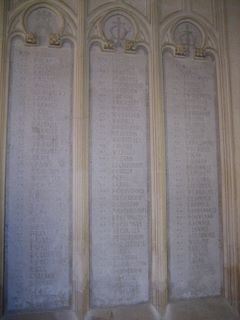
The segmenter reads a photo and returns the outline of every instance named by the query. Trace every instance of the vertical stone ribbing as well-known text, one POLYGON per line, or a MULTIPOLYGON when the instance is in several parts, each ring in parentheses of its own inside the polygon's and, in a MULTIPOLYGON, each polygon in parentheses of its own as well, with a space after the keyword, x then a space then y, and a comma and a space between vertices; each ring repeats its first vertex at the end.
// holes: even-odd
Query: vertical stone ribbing
POLYGON ((162 87, 160 79, 161 69, 160 63, 159 28, 159 5, 157 0, 153 0, 151 10, 152 35, 151 36, 151 50, 150 83, 152 100, 151 103, 150 123, 151 133, 151 161, 152 196, 152 304, 161 312, 167 304, 168 295, 167 288, 167 224, 166 215, 165 168, 165 152, 164 129, 164 118, 162 94, 162 87))
POLYGON ((6 28, 7 6, 7 1, 3 0, 0 0, 0 84, 1 82, 0 91, 0 316, 3 312, 3 296, 4 274, 4 206, 5 208, 4 201, 5 177, 5 162, 6 128, 6 115, 5 92, 5 78, 6 56, 6 28))

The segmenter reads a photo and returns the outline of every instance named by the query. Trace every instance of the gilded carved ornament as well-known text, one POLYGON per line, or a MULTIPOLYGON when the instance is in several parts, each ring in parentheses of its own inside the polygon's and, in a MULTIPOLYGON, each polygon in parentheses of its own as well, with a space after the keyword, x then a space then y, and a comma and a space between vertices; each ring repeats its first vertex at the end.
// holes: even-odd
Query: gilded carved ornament
POLYGON ((185 46, 181 45, 177 45, 175 49, 175 55, 177 56, 186 57, 188 54, 188 48, 185 46))
POLYGON ((44 7, 40 7, 31 7, 28 9, 23 17, 23 27, 25 31, 25 44, 31 46, 40 45, 47 45, 50 47, 61 47, 61 37, 63 33, 64 27, 64 20, 62 16, 51 9, 44 7))
POLYGON ((25 34, 25 43, 28 45, 37 45, 37 34, 32 32, 29 32, 25 34))
POLYGON ((195 48, 195 57, 198 58, 205 58, 206 56, 206 49, 204 48, 195 48))
POLYGON ((58 33, 53 33, 49 35, 49 46, 58 47, 62 46, 61 45, 61 35, 58 33))
POLYGON ((114 43, 110 40, 106 40, 104 44, 104 49, 107 50, 114 50, 114 43))
POLYGON ((131 52, 135 52, 136 50, 136 46, 137 42, 133 40, 126 40, 125 45, 125 50, 131 52))

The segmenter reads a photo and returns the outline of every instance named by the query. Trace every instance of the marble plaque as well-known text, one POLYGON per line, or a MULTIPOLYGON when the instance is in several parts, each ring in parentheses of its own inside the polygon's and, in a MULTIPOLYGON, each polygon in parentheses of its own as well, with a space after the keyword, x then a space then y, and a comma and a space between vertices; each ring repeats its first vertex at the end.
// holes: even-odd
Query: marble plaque
POLYGON ((121 49, 114 53, 102 52, 99 46, 95 45, 91 48, 90 59, 90 171, 90 221, 91 243, 91 291, 90 295, 92 307, 106 307, 116 305, 128 305, 148 301, 149 297, 149 207, 148 146, 148 58, 146 52, 142 49, 135 54, 127 54, 121 49))
POLYGON ((24 46, 22 40, 16 38, 11 45, 9 102, 8 119, 7 158, 6 191, 6 282, 6 294, 7 310, 13 312, 43 310, 68 307, 70 303, 71 281, 71 215, 72 135, 72 108, 73 50, 70 44, 65 44, 63 48, 31 47, 24 46))
POLYGON ((167 170, 167 185, 169 232, 170 295, 172 299, 214 296, 220 295, 222 282, 221 235, 221 223, 219 203, 218 168, 217 102, 215 64, 209 57, 202 60, 195 60, 191 58, 177 58, 167 51, 164 55, 164 85, 166 124, 167 170))

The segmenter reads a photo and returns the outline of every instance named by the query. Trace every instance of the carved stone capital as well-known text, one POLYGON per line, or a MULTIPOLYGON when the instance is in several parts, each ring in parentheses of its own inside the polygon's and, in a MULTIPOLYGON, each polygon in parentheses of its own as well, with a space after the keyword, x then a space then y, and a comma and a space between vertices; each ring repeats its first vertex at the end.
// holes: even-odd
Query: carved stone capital
POLYGON ((136 41, 134 40, 126 40, 125 43, 125 50, 128 52, 135 52, 136 50, 136 41))
POLYGON ((179 45, 177 47, 176 45, 175 54, 177 56, 186 57, 188 54, 188 48, 187 46, 179 45))
POLYGON ((27 32, 29 33, 26 33, 25 38, 25 43, 29 45, 36 45, 37 43, 37 37, 36 33, 31 32, 27 32))
POLYGON ((206 56, 206 50, 203 48, 195 48, 195 57, 198 58, 205 58, 206 56))
POLYGON ((49 35, 49 44, 50 46, 59 47, 61 46, 61 38, 60 34, 56 33, 53 33, 49 35))
POLYGON ((111 40, 106 40, 106 42, 104 44, 104 50, 114 50, 114 42, 111 40))

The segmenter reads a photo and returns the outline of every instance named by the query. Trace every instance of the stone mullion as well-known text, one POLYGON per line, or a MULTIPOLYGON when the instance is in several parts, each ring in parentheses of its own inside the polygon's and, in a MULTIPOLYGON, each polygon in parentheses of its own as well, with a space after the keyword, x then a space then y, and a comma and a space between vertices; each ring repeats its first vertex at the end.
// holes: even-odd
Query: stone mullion
POLYGON ((88 206, 88 116, 88 112, 86 102, 87 93, 86 68, 87 67, 86 54, 85 24, 87 13, 87 0, 79 0, 77 14, 77 30, 75 54, 75 64, 74 99, 73 122, 73 307, 79 320, 83 320, 85 315, 89 309, 89 239, 88 206))
POLYGON ((0 0, 0 162, 1 160, 0 167, 0 315, 4 314, 3 313, 3 300, 4 288, 3 290, 4 282, 4 206, 5 208, 4 201, 5 179, 5 160, 6 138, 6 114, 5 91, 6 57, 6 28, 7 6, 7 0, 0 0))
POLYGON ((215 4, 215 9, 217 17, 217 27, 219 34, 218 48, 219 52, 218 68, 219 96, 220 105, 219 112, 221 165, 221 188, 223 225, 224 269, 224 294, 234 308, 239 309, 239 279, 238 272, 239 266, 238 261, 239 261, 237 244, 238 230, 238 220, 236 206, 236 195, 234 159, 233 125, 232 112, 231 90, 230 83, 230 74, 228 50, 227 46, 226 31, 225 1, 222 0, 215 4))
POLYGON ((167 230, 166 207, 166 202, 165 149, 165 139, 163 101, 162 97, 163 93, 161 82, 161 73, 159 33, 159 5, 158 0, 152 0, 151 15, 152 28, 151 47, 150 85, 152 98, 151 103, 150 121, 151 137, 151 170, 152 192, 152 294, 151 301, 158 311, 162 313, 165 308, 168 299, 167 278, 167 230))

